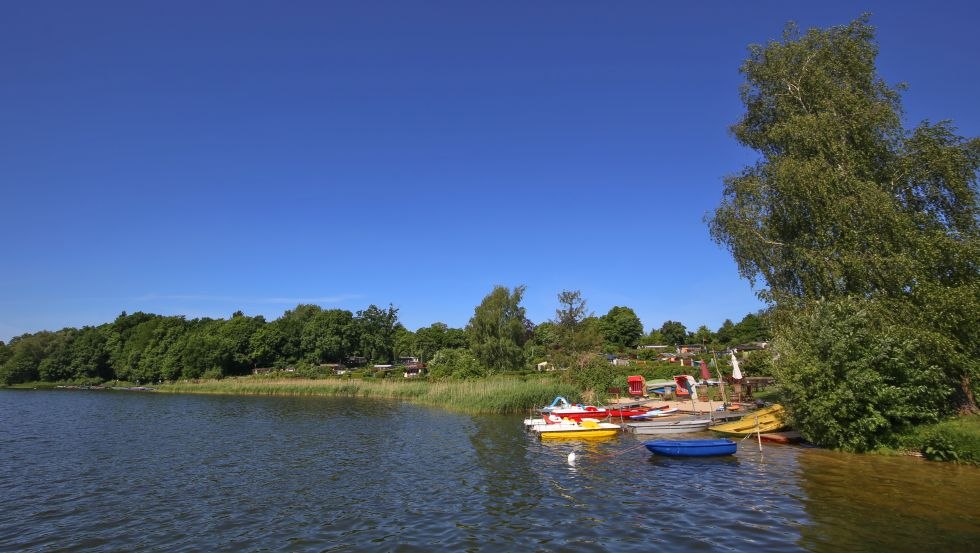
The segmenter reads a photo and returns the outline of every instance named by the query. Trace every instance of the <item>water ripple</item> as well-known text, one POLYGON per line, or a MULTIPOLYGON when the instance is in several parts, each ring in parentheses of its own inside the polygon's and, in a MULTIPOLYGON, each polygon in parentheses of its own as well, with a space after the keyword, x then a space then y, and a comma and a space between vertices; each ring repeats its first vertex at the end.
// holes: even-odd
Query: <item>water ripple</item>
POLYGON ((910 460, 848 455, 783 446, 759 448, 745 441, 734 458, 680 459, 652 456, 630 435, 599 442, 543 442, 521 431, 519 417, 469 417, 393 402, 292 398, 230 398, 96 392, 0 392, 0 550, 25 551, 433 551, 744 551, 911 550, 927 533, 936 549, 965 552, 980 538, 975 497, 980 490, 980 471, 972 467, 949 467, 910 460), (573 467, 565 460, 572 450, 578 454, 573 467))

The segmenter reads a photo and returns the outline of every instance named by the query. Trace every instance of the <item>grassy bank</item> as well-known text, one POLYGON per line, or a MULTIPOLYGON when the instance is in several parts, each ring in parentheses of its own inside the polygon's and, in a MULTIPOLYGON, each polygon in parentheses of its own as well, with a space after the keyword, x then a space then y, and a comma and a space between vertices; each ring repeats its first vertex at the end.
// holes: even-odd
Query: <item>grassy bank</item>
POLYGON ((902 449, 921 453, 925 458, 940 461, 949 461, 976 465, 980 465, 980 415, 958 417, 931 425, 918 427, 912 432, 900 438, 902 449))
POLYGON ((501 376, 487 379, 441 382, 396 379, 386 380, 280 378, 276 379, 246 377, 160 385, 156 387, 159 392, 241 395, 352 397, 402 400, 474 414, 520 413, 550 403, 556 395, 563 395, 571 400, 578 398, 579 392, 571 384, 564 384, 552 378, 528 378, 501 376))

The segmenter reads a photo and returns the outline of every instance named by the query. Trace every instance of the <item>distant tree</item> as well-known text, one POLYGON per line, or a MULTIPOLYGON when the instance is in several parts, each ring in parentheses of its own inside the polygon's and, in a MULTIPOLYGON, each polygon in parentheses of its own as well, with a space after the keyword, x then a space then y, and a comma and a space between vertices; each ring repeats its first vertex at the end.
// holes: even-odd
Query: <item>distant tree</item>
POLYGON ((566 368, 583 366, 588 360, 592 353, 601 351, 603 339, 601 326, 598 319, 594 317, 588 309, 586 301, 578 290, 572 291, 565 290, 558 294, 559 307, 556 311, 554 326, 557 336, 556 348, 551 352, 551 356, 559 366, 566 368))
MULTIPOLYGON (((3 364, 11 357, 12 353, 11 349, 0 339, 0 370, 2 370, 3 364)), ((0 383, 2 383, 2 376, 0 376, 0 383)))
POLYGON ((109 358, 106 343, 106 333, 104 327, 93 327, 89 326, 81 329, 73 341, 69 349, 70 365, 75 379, 90 379, 100 381, 110 380, 113 376, 109 363, 109 358))
POLYGON ((317 312, 304 325, 301 342, 302 351, 306 360, 313 365, 330 362, 336 363, 341 362, 351 354, 359 337, 354 316, 350 311, 339 309, 330 309, 317 312))
POLYGON ((640 339, 640 345, 668 345, 666 340, 664 336, 659 329, 652 329, 650 333, 640 339))
POLYGON ((428 327, 420 328, 415 332, 416 342, 416 352, 422 362, 427 362, 439 349, 453 349, 466 348, 468 344, 465 331, 461 329, 449 328, 445 323, 437 322, 428 327))
POLYGON ((285 313, 271 324, 276 325, 280 339, 276 357, 282 364, 292 365, 307 356, 303 341, 304 334, 307 327, 323 310, 320 306, 311 304, 300 304, 285 313))
POLYGON ((258 328, 252 335, 249 342, 249 355, 256 367, 286 366, 287 362, 284 353, 286 340, 278 320, 258 328))
POLYGON ((470 348, 474 356, 491 374, 505 371, 518 370, 525 366, 524 346, 530 334, 530 324, 525 315, 525 309, 520 305, 525 289, 524 285, 515 287, 512 292, 503 286, 496 286, 476 308, 467 328, 470 340, 470 348))
POLYGON ((440 350, 434 354, 428 365, 429 377, 436 380, 477 378, 485 375, 485 369, 468 349, 447 349, 440 350))
POLYGON ((530 341, 535 347, 543 350, 550 349, 558 349, 560 337, 556 323, 552 321, 546 321, 534 327, 530 341))
MULTIPOLYGON (((187 378, 219 378, 229 373, 232 367, 235 350, 234 343, 220 335, 215 321, 205 319, 192 321, 180 347, 180 360, 182 368, 182 375, 187 378)), ((139 375, 142 382, 146 379, 153 379, 155 375, 148 372, 143 372, 139 375)))
POLYGON ((708 327, 703 325, 690 335, 690 342, 698 344, 707 344, 713 341, 714 335, 708 327))
POLYGON ((357 316, 360 338, 360 348, 363 355, 374 362, 393 363, 395 355, 395 339, 397 329, 401 326, 398 320, 398 309, 391 305, 386 309, 382 309, 372 304, 366 310, 358 311, 357 316))
POLYGON ((663 323, 659 330, 659 332, 662 336, 666 345, 679 345, 685 342, 687 335, 687 329, 682 323, 670 320, 663 323))
POLYGON ((70 350, 71 345, 78 332, 75 328, 66 328, 50 334, 50 338, 45 345, 43 355, 38 365, 38 379, 44 381, 63 381, 72 379, 74 375, 71 365, 70 350))
POLYGON ((0 381, 7 385, 35 381, 40 379, 39 367, 51 350, 57 346, 59 338, 54 332, 43 331, 33 334, 26 334, 13 338, 9 345, 8 358, 0 368, 0 381))
POLYGON ((444 348, 455 349, 463 349, 467 348, 469 343, 467 334, 464 328, 447 328, 444 344, 444 348))
POLYGON ((735 344, 735 333, 734 324, 730 319, 726 319, 716 333, 716 340, 723 345, 728 346, 735 344))
POLYGON ((591 315, 587 308, 587 303, 579 290, 571 291, 566 290, 559 293, 558 298, 560 306, 556 311, 556 317, 555 321, 558 326, 567 329, 573 329, 583 322, 585 319, 591 315))
POLYGON ((634 348, 643 334, 643 325, 639 318, 631 308, 617 306, 610 309, 608 313, 599 319, 603 336, 607 343, 614 344, 622 348, 634 348))
POLYGON ((414 357, 418 356, 418 352, 417 337, 416 333, 410 331, 399 324, 396 329, 394 340, 394 347, 395 357, 414 357))
POLYGON ((230 364, 224 368, 224 375, 239 375, 248 374, 255 365, 251 356, 251 337, 266 324, 263 316, 249 317, 238 310, 229 320, 217 322, 215 329, 230 348, 231 352, 230 364))
POLYGON ((733 326, 732 331, 733 344, 743 344, 771 340, 771 330, 768 315, 764 312, 757 314, 747 314, 740 322, 733 326))

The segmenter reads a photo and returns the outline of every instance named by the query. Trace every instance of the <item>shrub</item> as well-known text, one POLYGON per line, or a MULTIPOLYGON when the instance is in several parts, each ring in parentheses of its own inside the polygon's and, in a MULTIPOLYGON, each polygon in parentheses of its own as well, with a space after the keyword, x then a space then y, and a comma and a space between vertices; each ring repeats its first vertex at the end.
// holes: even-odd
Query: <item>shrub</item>
POLYGON ((781 327, 774 346, 780 357, 772 368, 779 383, 779 392, 790 408, 795 426, 808 440, 818 445, 853 451, 863 451, 893 444, 896 433, 916 425, 937 422, 950 393, 929 342, 921 334, 890 320, 890 313, 872 300, 851 298, 817 302, 781 327))
POLYGON ((916 428, 908 434, 903 436, 902 445, 907 449, 918 451, 927 459, 938 461, 948 461, 980 465, 980 416, 974 415, 947 420, 931 425, 916 428))
POLYGON ((429 377, 436 380, 443 379, 456 379, 477 378, 485 375, 486 371, 469 351, 464 349, 443 349, 437 351, 428 365, 429 377))

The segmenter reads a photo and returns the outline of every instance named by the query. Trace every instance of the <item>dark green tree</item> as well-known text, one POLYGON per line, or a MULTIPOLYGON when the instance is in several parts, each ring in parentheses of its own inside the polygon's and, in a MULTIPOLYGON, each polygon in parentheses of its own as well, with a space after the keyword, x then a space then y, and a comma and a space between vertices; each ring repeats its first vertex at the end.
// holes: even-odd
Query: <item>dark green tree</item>
POLYGON ((559 307, 556 311, 556 315, 554 323, 557 336, 557 347, 551 353, 553 360, 561 367, 567 368, 574 367, 580 368, 586 364, 594 353, 601 351, 603 339, 601 325, 588 309, 586 301, 579 290, 571 291, 566 290, 558 294, 559 307))
POLYGON ((676 321, 668 320, 663 323, 659 330, 659 332, 663 338, 665 345, 679 345, 685 342, 687 335, 687 328, 681 323, 676 321))
POLYGON ((745 344, 753 342, 767 341, 771 340, 771 331, 769 317, 766 312, 761 312, 756 314, 749 313, 738 323, 733 326, 731 330, 732 344, 745 344))
POLYGON ((689 337, 689 342, 699 344, 706 344, 711 343, 714 339, 714 335, 708 327, 704 325, 702 325, 694 332, 689 337))
POLYGON ((305 357, 311 364, 332 363, 341 363, 352 353, 359 340, 359 332, 354 316, 350 311, 339 309, 331 309, 317 312, 307 321, 304 327, 301 340, 301 347, 305 357))
POLYGON ((395 341, 397 329, 401 326, 398 320, 398 309, 391 305, 386 309, 382 309, 372 304, 365 310, 357 312, 357 321, 359 329, 360 343, 360 349, 363 355, 372 361, 389 364, 394 362, 395 352, 395 341))
POLYGON ((415 342, 416 352, 421 361, 426 362, 431 359, 436 352, 442 349, 454 349, 465 348, 469 345, 464 330, 451 328, 439 321, 427 327, 419 328, 415 334, 415 342))
POLYGON ((643 334, 643 325, 636 313, 629 307, 614 306, 600 320, 600 326, 605 341, 621 348, 632 348, 636 346, 643 334))
POLYGON ((734 324, 730 319, 726 319, 715 334, 716 335, 716 339, 721 345, 728 346, 735 344, 735 337, 734 324))
POLYGON ((520 305, 525 289, 524 285, 515 287, 512 292, 505 287, 498 285, 484 298, 480 305, 476 307, 467 327, 472 355, 491 374, 506 371, 519 370, 525 366, 524 345, 530 336, 530 324, 525 315, 525 309, 520 305))

